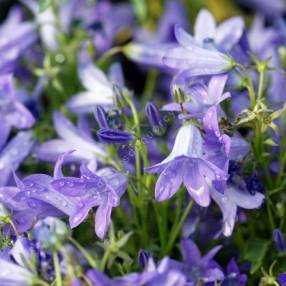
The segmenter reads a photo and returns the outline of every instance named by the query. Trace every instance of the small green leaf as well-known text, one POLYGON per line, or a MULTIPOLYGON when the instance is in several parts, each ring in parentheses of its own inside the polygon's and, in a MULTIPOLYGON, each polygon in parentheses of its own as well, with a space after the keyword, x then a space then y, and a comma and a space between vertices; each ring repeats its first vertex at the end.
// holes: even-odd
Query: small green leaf
POLYGON ((267 252, 270 245, 270 242, 266 240, 254 238, 248 242, 246 246, 244 255, 244 259, 250 261, 251 263, 251 268, 250 273, 252 274, 256 272, 262 265, 263 264, 263 260, 267 252))
POLYGON ((131 3, 133 7, 135 13, 138 19, 142 22, 146 19, 147 15, 147 8, 145 0, 131 0, 131 3))
POLYGON ((276 146, 278 146, 274 141, 273 139, 269 138, 265 140, 264 143, 264 144, 275 147, 276 146))
POLYGON ((41 13, 48 9, 52 4, 54 1, 55 0, 40 0, 40 11, 41 13))

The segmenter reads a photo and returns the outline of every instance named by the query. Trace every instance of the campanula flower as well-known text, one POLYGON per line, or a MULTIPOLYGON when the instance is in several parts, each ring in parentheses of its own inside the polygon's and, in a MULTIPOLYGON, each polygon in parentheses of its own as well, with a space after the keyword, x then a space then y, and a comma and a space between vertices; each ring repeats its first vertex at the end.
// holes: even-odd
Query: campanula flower
POLYGON ((76 162, 84 160, 84 161, 93 162, 106 154, 100 143, 95 142, 87 133, 73 125, 71 121, 65 117, 62 113, 58 112, 54 112, 53 117, 54 126, 58 135, 61 139, 53 139, 41 144, 37 150, 38 157, 42 160, 55 162, 57 160, 58 156, 63 153, 72 150, 76 150, 69 156, 69 160, 76 161, 76 162))
POLYGON ((94 114, 95 119, 100 128, 107 128, 109 127, 108 122, 107 115, 103 107, 101 106, 96 106, 94 114))
POLYGON ((34 145, 35 141, 33 138, 32 133, 27 131, 20 132, 8 142, 0 152, 0 186, 4 186, 8 183, 11 176, 12 172, 17 170, 23 160, 28 156, 32 149, 34 145))
MULTIPOLYGON (((228 78, 226 74, 213 76, 209 80, 207 85, 201 81, 195 81, 192 77, 188 79, 186 78, 183 79, 184 75, 180 74, 180 81, 179 85, 186 97, 191 98, 187 101, 184 101, 181 105, 177 103, 173 103, 167 104, 163 106, 162 110, 169 111, 181 111, 182 107, 188 114, 183 116, 185 118, 200 117, 200 118, 204 116, 206 112, 210 107, 215 106, 218 108, 220 114, 225 114, 220 107, 220 103, 225 100, 231 96, 229 92, 223 92, 228 78)), ((178 76, 174 82, 177 86, 176 80, 178 80, 178 76)))
POLYGON ((35 42, 37 38, 36 29, 35 25, 27 21, 23 21, 22 12, 19 7, 15 7, 10 10, 7 18, 0 27, 0 74, 10 72, 11 72, 15 69, 17 59, 35 42))
POLYGON ((241 189, 228 185, 223 194, 214 189, 211 189, 211 196, 213 200, 217 203, 222 212, 223 218, 223 224, 222 231, 225 236, 229 236, 232 234, 237 214, 237 208, 240 207, 246 209, 252 209, 259 208, 263 202, 265 196, 257 191, 253 196, 248 191, 244 190, 239 190, 241 189))
POLYGON ((190 196, 200 205, 205 207, 209 205, 210 201, 210 184, 216 180, 227 180, 227 174, 221 169, 209 161, 203 158, 203 140, 198 128, 192 125, 184 125, 179 130, 172 150, 168 157, 160 163, 146 169, 147 172, 152 173, 161 173, 156 184, 155 193, 156 200, 161 201, 166 200, 173 196, 178 190, 182 182, 186 187, 190 196))
POLYGON ((166 66, 175 70, 178 72, 188 72, 188 74, 193 76, 206 75, 211 75, 224 73, 229 70, 233 68, 233 59, 221 52, 215 49, 209 49, 204 47, 197 43, 195 39, 180 27, 175 26, 175 35, 177 40, 179 44, 177 47, 169 49, 163 57, 163 61, 166 66))
POLYGON ((79 57, 79 61, 78 74, 82 84, 86 90, 78 93, 68 100, 67 107, 72 111, 78 113, 84 113, 93 112, 97 105, 102 105, 107 107, 111 107, 115 105, 115 98, 113 88, 113 84, 117 84, 121 85, 122 77, 123 79, 121 68, 111 69, 111 76, 114 81, 110 81, 104 73, 92 63, 92 61, 87 55, 82 52, 79 57))
MULTIPOLYGON (((81 173, 81 178, 69 177, 62 177, 61 175, 57 175, 50 185, 61 194, 76 201, 73 211, 69 218, 69 220, 71 227, 76 227, 86 218, 89 212, 93 207, 97 207, 95 218, 95 233, 103 240, 111 222, 111 216, 112 208, 117 207, 120 202, 120 198, 123 194, 127 186, 127 178, 122 174, 117 172, 110 168, 105 168, 98 171, 94 172, 89 169, 83 164, 80 169, 81 173)), ((61 164, 56 168, 60 168, 61 164)))
POLYGON ((10 74, 0 76, 0 118, 1 122, 0 143, 0 148, 5 143, 9 135, 12 128, 14 127, 18 129, 23 129, 32 127, 35 121, 34 117, 30 112, 17 98, 16 90, 13 81, 13 76, 10 74))
POLYGON ((233 257, 227 265, 227 274, 221 285, 224 286, 232 285, 243 286, 246 284, 247 280, 247 275, 241 273, 239 268, 234 258, 233 257))

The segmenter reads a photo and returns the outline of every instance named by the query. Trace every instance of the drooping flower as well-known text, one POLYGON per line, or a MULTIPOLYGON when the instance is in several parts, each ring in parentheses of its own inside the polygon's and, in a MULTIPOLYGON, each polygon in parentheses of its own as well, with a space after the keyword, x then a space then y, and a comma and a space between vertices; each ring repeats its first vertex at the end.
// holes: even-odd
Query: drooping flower
MULTIPOLYGON (((77 202, 69 219, 71 227, 75 227, 81 223, 87 216, 89 212, 93 207, 97 207, 95 218, 95 231, 98 236, 103 239, 108 229, 111 222, 111 216, 112 208, 117 207, 120 202, 120 198, 123 194, 127 186, 127 178, 122 174, 110 168, 105 168, 98 171, 94 172, 89 169, 83 164, 80 169, 81 173, 81 178, 69 177, 63 177, 59 172, 51 183, 51 186, 61 194, 76 201, 77 202)), ((61 165, 61 161, 57 168, 58 169, 61 165)))
POLYGON ((166 200, 173 196, 178 190, 182 183, 185 185, 191 197, 200 205, 205 207, 209 205, 210 201, 210 190, 212 187, 212 182, 216 180, 227 180, 227 173, 209 161, 203 158, 203 140, 199 131, 198 128, 192 125, 181 126, 178 133, 172 150, 168 157, 160 163, 146 169, 147 172, 152 173, 161 173, 156 184, 155 193, 156 200, 161 201, 166 200))
POLYGON ((30 128, 34 125, 35 120, 33 116, 27 108, 18 100, 16 94, 16 90, 13 81, 13 77, 11 74, 8 74, 0 76, 0 118, 1 122, 0 143, 0 148, 5 143, 9 135, 12 128, 14 127, 20 129, 30 128))
POLYGON ((100 143, 95 142, 87 133, 76 127, 65 116, 59 112, 54 112, 53 119, 55 128, 58 135, 61 139, 53 139, 41 144, 37 150, 37 154, 40 159, 47 161, 56 161, 59 155, 63 153, 67 152, 71 150, 76 150, 69 156, 69 160, 78 162, 84 161, 93 162, 96 160, 100 160, 101 156, 105 156, 106 154, 100 143))
POLYGON ((222 231, 225 236, 229 236, 232 234, 237 214, 237 208, 240 207, 246 209, 252 209, 259 208, 263 202, 265 196, 257 191, 253 196, 248 191, 239 189, 230 185, 228 185, 223 194, 214 189, 211 190, 211 196, 213 200, 217 203, 222 212, 223 216, 223 227, 222 231))

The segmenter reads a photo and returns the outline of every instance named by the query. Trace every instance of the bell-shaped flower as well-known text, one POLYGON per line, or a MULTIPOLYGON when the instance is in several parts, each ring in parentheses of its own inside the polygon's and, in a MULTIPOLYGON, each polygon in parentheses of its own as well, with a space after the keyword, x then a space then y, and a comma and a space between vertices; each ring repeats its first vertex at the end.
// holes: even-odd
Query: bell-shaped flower
POLYGON ((227 180, 227 175, 224 170, 221 169, 203 157, 203 140, 198 128, 192 125, 185 125, 179 129, 173 148, 169 156, 160 163, 146 169, 147 172, 152 173, 161 173, 156 184, 155 193, 156 200, 161 201, 166 200, 173 196, 178 190, 182 182, 186 187, 190 196, 201 206, 205 207, 209 205, 210 201, 210 190, 213 188, 212 183, 217 180, 227 180))
POLYGON ((16 91, 15 87, 13 83, 13 77, 11 74, 8 74, 0 76, 0 118, 1 122, 0 143, 0 148, 5 143, 9 135, 12 128, 14 127, 20 129, 30 128, 34 125, 35 120, 33 116, 27 108, 17 99, 16 95, 16 91))
POLYGON ((181 28, 175 25, 175 34, 176 38, 179 43, 179 46, 169 49, 166 53, 163 59, 164 64, 168 67, 174 69, 179 72, 188 72, 189 76, 211 75, 224 73, 229 70, 233 68, 234 64, 233 59, 227 55, 213 48, 209 49, 200 45, 194 38, 181 28))
MULTIPOLYGON (((71 227, 76 227, 86 218, 89 212, 93 207, 97 207, 95 218, 95 231, 98 236, 103 239, 108 229, 111 222, 111 214, 112 208, 116 207, 120 204, 120 199, 127 187, 127 178, 121 173, 119 173, 110 168, 105 168, 98 171, 94 172, 89 169, 83 164, 80 169, 81 173, 81 178, 71 177, 63 177, 61 172, 57 171, 54 179, 51 183, 52 187, 62 195, 77 200, 77 202, 72 212, 69 216, 69 220, 71 227)), ((57 168, 59 170, 62 162, 60 162, 57 168)))
POLYGON ((121 85, 124 83, 120 81, 124 80, 123 79, 121 67, 117 65, 111 68, 111 76, 112 80, 109 80, 105 74, 98 68, 93 64, 91 59, 82 51, 79 56, 79 61, 78 74, 80 79, 83 86, 86 90, 78 93, 71 98, 67 103, 67 107, 72 111, 78 113, 84 113, 93 112, 96 106, 99 105, 110 107, 115 105, 115 97, 113 89, 113 84, 117 84, 121 85))
POLYGON ((87 133, 73 125, 71 121, 65 117, 62 113, 58 112, 54 112, 53 119, 55 128, 58 135, 61 139, 53 139, 46 142, 40 145, 37 151, 37 154, 40 159, 47 161, 56 161, 59 155, 63 153, 67 152, 71 150, 76 150, 67 158, 71 161, 79 162, 84 161, 93 162, 98 159, 101 160, 102 156, 105 156, 106 154, 100 143, 95 142, 87 133))
POLYGON ((182 108, 188 113, 181 116, 184 118, 190 118, 197 117, 202 118, 210 107, 215 106, 219 109, 219 114, 224 114, 223 110, 220 107, 220 103, 225 100, 231 96, 229 92, 224 92, 224 90, 228 77, 226 74, 212 76, 209 80, 207 84, 203 81, 193 77, 189 78, 182 73, 173 80, 173 86, 179 86, 182 91, 185 95, 185 97, 190 99, 185 101, 181 105, 177 103, 173 103, 167 104, 163 106, 162 110, 167 111, 181 111, 182 108))

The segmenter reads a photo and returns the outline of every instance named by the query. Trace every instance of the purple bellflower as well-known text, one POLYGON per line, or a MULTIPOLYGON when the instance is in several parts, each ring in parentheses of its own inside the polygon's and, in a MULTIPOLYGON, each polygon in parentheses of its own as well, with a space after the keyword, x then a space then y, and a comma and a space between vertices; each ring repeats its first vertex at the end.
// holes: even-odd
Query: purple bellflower
MULTIPOLYGON (((209 81, 207 86, 206 84, 200 81, 195 83, 191 79, 189 80, 182 75, 180 80, 184 80, 183 84, 178 83, 180 87, 186 96, 191 98, 189 100, 182 103, 182 106, 177 103, 173 103, 167 104, 163 106, 162 110, 167 111, 179 111, 183 108, 188 114, 184 115, 183 118, 194 117, 203 117, 208 109, 213 106, 217 106, 221 115, 223 112, 219 105, 221 102, 230 97, 230 92, 224 92, 225 85, 227 80, 228 76, 224 74, 220 75, 212 76, 209 81)), ((175 79, 173 84, 177 85, 175 79)))
POLYGON ((221 52, 215 49, 209 49, 196 42, 194 38, 181 28, 175 25, 175 36, 179 44, 177 47, 169 49, 163 57, 163 61, 166 66, 180 72, 188 73, 189 76, 211 75, 224 73, 232 68, 234 63, 232 58, 221 52))
POLYGON ((180 246, 181 252, 183 257, 183 261, 182 265, 183 271, 187 277, 188 285, 196 286, 199 280, 205 283, 212 282, 220 281, 224 279, 224 274, 220 267, 213 259, 216 254, 221 250, 221 246, 219 245, 210 250, 205 256, 201 256, 200 251, 195 243, 191 240, 187 239, 181 241, 180 246))
POLYGON ((236 219, 237 213, 237 208, 240 207, 246 209, 252 209, 259 208, 263 202, 265 196, 257 191, 253 196, 247 190, 241 190, 235 187, 231 186, 227 186, 223 194, 214 189, 211 190, 211 196, 213 200, 217 203, 222 212, 223 216, 223 227, 222 231, 225 236, 230 236, 232 233, 236 219))
POLYGON ((32 272, 32 270, 27 268, 27 263, 31 262, 32 258, 32 254, 31 250, 27 247, 26 238, 20 236, 15 243, 12 249, 9 249, 7 257, 5 256, 0 257, 0 266, 2 270, 0 274, 0 284, 10 286, 23 286, 27 285, 32 284, 33 278, 36 274, 32 272))
POLYGON ((82 84, 86 90, 78 93, 71 98, 67 103, 67 107, 72 111, 78 113, 84 113, 93 112, 97 105, 102 105, 107 107, 111 107, 115 105, 115 100, 113 88, 113 84, 117 84, 121 85, 123 76, 120 68, 111 68, 111 74, 112 81, 109 81, 105 74, 93 64, 91 59, 83 52, 81 52, 79 58, 79 63, 78 74, 82 84))
POLYGON ((27 49, 29 47, 34 43, 37 37, 36 33, 36 29, 35 25, 22 19, 22 13, 18 6, 11 9, 9 14, 7 18, 4 22, 0 27, 0 74, 10 72, 14 69, 16 61, 27 49))
POLYGON ((216 26, 215 17, 206 9, 201 9, 196 19, 194 30, 194 40, 199 44, 204 47, 208 47, 208 45, 213 43, 218 49, 228 52, 238 43, 242 36, 245 28, 243 18, 237 16, 229 19, 216 26))
POLYGON ((166 200, 173 196, 178 190, 182 183, 185 185, 191 197, 201 206, 205 207, 209 205, 210 201, 210 191, 212 182, 216 180, 227 180, 227 173, 209 161, 203 158, 203 140, 198 128, 192 125, 185 125, 180 128, 177 135, 173 148, 169 156, 160 163, 146 169, 147 172, 152 173, 161 173, 156 184, 155 193, 156 200, 161 201, 166 200))
MULTIPOLYGON (((111 214, 112 208, 117 207, 120 202, 120 198, 127 187, 127 178, 122 174, 117 172, 110 168, 105 168, 98 171, 94 172, 89 169, 83 164, 80 169, 81 173, 81 178, 69 177, 63 177, 61 172, 59 170, 50 185, 61 194, 77 201, 72 214, 71 214, 69 219, 71 227, 75 227, 81 223, 85 219, 92 208, 97 206, 97 209, 95 217, 95 233, 102 239, 104 238, 111 222, 111 214)), ((59 159, 57 169, 60 170, 63 159, 59 159)))
POLYGON ((33 116, 27 108, 17 99, 16 95, 16 91, 13 82, 13 78, 11 74, 5 75, 0 76, 0 118, 1 122, 0 143, 0 148, 5 143, 9 135, 12 128, 14 127, 20 129, 30 128, 34 125, 35 120, 33 116))
POLYGON ((55 128, 58 135, 61 139, 53 139, 46 142, 40 145, 37 151, 37 154, 40 159, 47 161, 56 161, 59 155, 63 153, 67 152, 71 150, 75 150, 68 158, 69 160, 78 162, 79 161, 87 161, 91 163, 98 159, 100 160, 101 156, 105 156, 106 154, 100 143, 95 142, 87 133, 80 129, 74 126, 63 114, 59 112, 54 112, 53 119, 55 128))
POLYGON ((10 140, 7 144, 0 152, 0 186, 4 186, 8 183, 11 176, 12 172, 17 170, 21 163, 29 154, 33 147, 35 142, 32 138, 32 133, 28 131, 23 131, 18 133, 15 137, 10 140))
POLYGON ((243 286, 246 284, 247 280, 247 275, 245 274, 241 274, 240 270, 234 258, 232 258, 228 264, 227 267, 227 275, 221 284, 223 286, 235 285, 239 286, 243 286))
POLYGON ((56 51, 59 46, 59 38, 60 34, 57 25, 60 25, 61 29, 64 33, 68 34, 70 29, 71 23, 75 13, 76 12, 81 1, 75 0, 68 1, 66 4, 60 4, 59 9, 58 15, 56 15, 51 7, 50 7, 43 12, 39 14, 39 9, 38 2, 34 0, 21 0, 21 2, 31 10, 35 17, 35 23, 39 28, 40 37, 43 44, 48 50, 52 51, 56 51))
POLYGON ((279 282, 281 286, 286 286, 286 272, 282 273, 280 273, 277 278, 277 279, 279 282))
POLYGON ((103 107, 99 105, 100 106, 96 106, 94 113, 94 116, 96 121, 100 128, 107 128, 109 127, 108 122, 107 115, 103 107))

